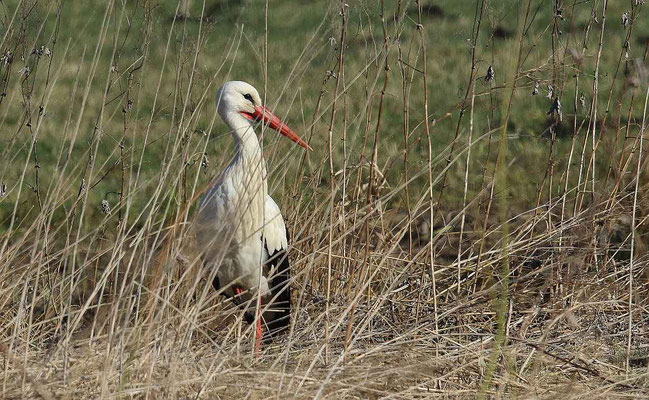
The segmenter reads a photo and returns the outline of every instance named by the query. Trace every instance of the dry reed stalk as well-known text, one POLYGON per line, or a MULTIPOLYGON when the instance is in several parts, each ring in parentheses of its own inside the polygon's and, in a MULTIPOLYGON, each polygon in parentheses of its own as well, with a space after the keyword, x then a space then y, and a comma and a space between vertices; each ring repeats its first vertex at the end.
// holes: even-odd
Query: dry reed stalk
POLYGON ((341 2, 340 8, 341 24, 340 46, 338 62, 338 75, 335 77, 336 81, 333 97, 334 97, 331 109, 331 115, 328 132, 329 168, 330 175, 329 176, 330 181, 329 206, 328 244, 327 263, 327 284, 325 310, 325 363, 328 363, 329 357, 329 307, 331 292, 332 264, 332 248, 335 208, 335 203, 334 201, 336 192, 335 175, 333 161, 334 157, 333 148, 333 130, 337 108, 336 104, 338 97, 338 92, 344 66, 344 60, 346 41, 346 4, 341 2))

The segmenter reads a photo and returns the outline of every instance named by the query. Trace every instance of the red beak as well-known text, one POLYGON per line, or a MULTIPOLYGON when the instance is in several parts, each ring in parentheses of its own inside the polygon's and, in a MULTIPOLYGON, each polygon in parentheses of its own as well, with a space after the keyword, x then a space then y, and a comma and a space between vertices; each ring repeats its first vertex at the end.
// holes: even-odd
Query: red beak
POLYGON ((283 135, 307 150, 312 150, 312 148, 291 129, 284 123, 266 107, 262 105, 261 106, 254 107, 255 113, 239 112, 245 117, 254 121, 261 121, 266 124, 271 128, 279 132, 283 135))

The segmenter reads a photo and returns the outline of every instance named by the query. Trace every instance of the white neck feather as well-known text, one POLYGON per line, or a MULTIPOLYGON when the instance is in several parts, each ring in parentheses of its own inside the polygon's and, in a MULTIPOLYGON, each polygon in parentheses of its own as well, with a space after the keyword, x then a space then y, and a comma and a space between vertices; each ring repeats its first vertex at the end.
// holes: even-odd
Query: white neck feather
POLYGON ((262 151, 254 129, 254 123, 236 112, 227 114, 223 118, 230 128, 235 144, 235 155, 226 173, 226 178, 231 180, 238 193, 239 206, 246 211, 244 219, 249 219, 250 227, 256 231, 262 226, 265 200, 267 191, 266 174, 267 173, 262 151))
POLYGON ((231 130, 231 133, 235 142, 235 157, 233 162, 243 164, 252 170, 256 170, 262 173, 265 182, 266 170, 261 148, 255 132, 253 122, 247 119, 237 112, 227 113, 223 118, 231 130))

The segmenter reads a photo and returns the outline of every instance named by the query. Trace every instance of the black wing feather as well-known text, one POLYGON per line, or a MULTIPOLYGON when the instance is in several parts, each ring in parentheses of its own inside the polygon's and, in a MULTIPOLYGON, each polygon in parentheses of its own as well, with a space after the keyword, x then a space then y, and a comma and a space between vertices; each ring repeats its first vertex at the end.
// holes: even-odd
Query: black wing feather
MULTIPOLYGON (((268 249, 266 242, 262 236, 265 251, 269 255, 267 263, 267 268, 276 272, 270 281, 271 291, 271 297, 276 299, 269 307, 275 311, 270 318, 265 318, 265 322, 268 330, 272 335, 282 332, 288 329, 290 325, 291 297, 290 292, 290 266, 288 256, 287 249, 281 249, 276 251, 271 254, 268 249)), ((289 239, 288 229, 286 229, 287 244, 289 239)))

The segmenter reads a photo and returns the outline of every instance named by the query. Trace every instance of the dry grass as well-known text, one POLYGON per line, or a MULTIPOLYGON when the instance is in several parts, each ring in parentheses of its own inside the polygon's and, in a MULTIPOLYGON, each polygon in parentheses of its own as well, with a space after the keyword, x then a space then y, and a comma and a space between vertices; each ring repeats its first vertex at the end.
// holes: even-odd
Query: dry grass
MULTIPOLYGON (((645 130, 649 95, 646 70, 647 46, 615 47, 619 38, 635 44, 633 30, 643 16, 640 2, 630 2, 628 25, 622 27, 605 0, 589 2, 512 1, 504 19, 487 1, 477 0, 472 8, 470 64, 461 72, 462 90, 448 109, 431 108, 439 83, 438 54, 432 54, 435 22, 447 9, 407 1, 328 5, 303 48, 293 49, 295 64, 279 72, 268 68, 279 38, 257 26, 257 62, 268 75, 282 75, 282 85, 260 78, 271 105, 276 101, 318 150, 309 156, 264 132, 273 192, 291 229, 293 308, 291 331, 263 348, 259 360, 253 357, 252 333, 240 310, 214 292, 193 241, 192 220, 196 200, 229 159, 228 139, 215 115, 212 97, 220 82, 236 77, 239 47, 251 38, 232 21, 251 8, 247 2, 174 3, 175 17, 146 0, 134 6, 111 1, 84 31, 92 40, 64 40, 66 7, 23 0, 5 6, 2 52, 11 49, 0 68, 5 96, 0 97, 1 155, 0 192, 0 398, 336 398, 647 398, 649 394, 649 264, 646 221, 649 215, 645 130), (537 138, 520 139, 511 124, 524 122, 535 81, 555 88, 537 138), (234 26, 220 60, 204 56, 218 23, 234 26), (509 37, 504 55, 493 52, 495 34, 509 37), (540 166, 525 159, 537 149, 547 160, 540 166), (484 80, 491 57, 496 76, 484 80), (534 185, 532 200, 524 194, 534 185)), ((266 22, 276 6, 269 2, 262 12, 266 22)))

